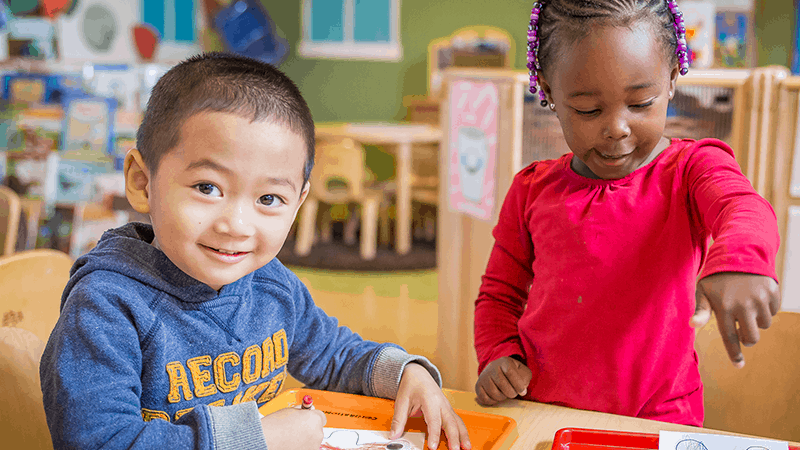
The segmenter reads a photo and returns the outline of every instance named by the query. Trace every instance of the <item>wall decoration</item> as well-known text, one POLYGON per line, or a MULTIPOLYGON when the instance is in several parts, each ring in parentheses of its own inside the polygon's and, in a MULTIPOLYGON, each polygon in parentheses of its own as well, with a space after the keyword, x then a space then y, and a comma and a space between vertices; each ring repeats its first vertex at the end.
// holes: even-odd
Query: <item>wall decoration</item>
POLYGON ((90 61, 96 62, 131 63, 136 61, 136 56, 130 30, 138 21, 140 14, 138 2, 125 0, 81 0, 71 14, 62 15, 56 20, 59 38, 59 54, 64 63, 90 61))
POLYGON ((499 111, 499 100, 497 87, 492 83, 478 83, 462 80, 451 83, 450 92, 451 112, 449 129, 451 146, 449 150, 450 158, 449 205, 451 209, 469 214, 483 220, 491 220, 495 204, 496 181, 495 176, 497 133, 497 119, 499 111))
POLYGON ((690 57, 690 66, 693 68, 709 68, 713 65, 714 49, 715 23, 716 19, 716 7, 714 3, 710 1, 684 1, 680 3, 680 8, 684 15, 686 30, 686 38, 689 49, 690 57))

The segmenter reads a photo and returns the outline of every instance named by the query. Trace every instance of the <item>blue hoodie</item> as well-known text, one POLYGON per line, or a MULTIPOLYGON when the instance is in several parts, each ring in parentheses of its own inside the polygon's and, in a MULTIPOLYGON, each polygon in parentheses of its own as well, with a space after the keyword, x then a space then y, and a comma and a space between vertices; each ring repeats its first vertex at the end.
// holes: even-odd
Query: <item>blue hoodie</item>
POLYGON ((396 345, 365 341, 315 305, 303 283, 276 259, 217 292, 178 269, 163 252, 150 245, 154 236, 150 225, 130 224, 104 233, 96 248, 76 261, 61 301, 61 314, 42 355, 40 373, 46 416, 55 448, 267 449, 257 408, 277 395, 287 372, 310 387, 394 399, 405 363, 422 363, 441 386, 438 370, 425 358, 409 355, 396 345))

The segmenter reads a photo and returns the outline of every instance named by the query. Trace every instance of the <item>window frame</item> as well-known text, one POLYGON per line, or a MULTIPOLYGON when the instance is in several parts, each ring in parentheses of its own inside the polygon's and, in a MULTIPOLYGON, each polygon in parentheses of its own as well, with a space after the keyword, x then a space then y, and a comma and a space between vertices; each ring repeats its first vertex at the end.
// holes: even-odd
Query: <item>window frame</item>
POLYGON ((355 59, 397 62, 402 61, 403 51, 400 39, 400 0, 389 0, 389 23, 390 29, 388 42, 358 42, 354 40, 354 28, 355 0, 342 0, 344 8, 343 29, 343 41, 315 41, 311 40, 312 14, 312 0, 304 0, 302 8, 302 35, 298 53, 304 58, 329 59, 355 59))

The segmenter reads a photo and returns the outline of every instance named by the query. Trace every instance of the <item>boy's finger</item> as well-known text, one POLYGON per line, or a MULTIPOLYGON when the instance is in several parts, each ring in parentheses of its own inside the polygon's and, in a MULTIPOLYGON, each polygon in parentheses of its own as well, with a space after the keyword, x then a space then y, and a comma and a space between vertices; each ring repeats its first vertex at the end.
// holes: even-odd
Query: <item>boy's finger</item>
POLYGON ((492 378, 489 378, 484 386, 489 397, 496 402, 499 402, 508 398, 498 387, 492 378))
POLYGON ((409 412, 409 402, 407 397, 403 396, 395 401, 394 411, 390 429, 390 439, 394 439, 399 438, 403 431, 406 423, 409 412))
POLYGON ((424 406, 423 407, 424 419, 428 428, 428 445, 429 449, 434 450, 438 447, 440 438, 442 425, 441 419, 441 411, 437 408, 434 412, 424 406))
POLYGON ((462 445, 462 437, 459 429, 456 423, 456 418, 452 415, 448 414, 448 415, 444 417, 443 426, 448 444, 449 450, 458 450, 462 445))
MULTIPOLYGON (((462 419, 450 408, 450 414, 451 412, 454 424, 459 436, 460 448, 467 450, 471 449, 471 444, 468 433, 467 429, 462 419)), ((458 449, 458 446, 454 447, 450 447, 453 448, 458 449)), ((448 440, 450 439, 448 433, 448 440)))

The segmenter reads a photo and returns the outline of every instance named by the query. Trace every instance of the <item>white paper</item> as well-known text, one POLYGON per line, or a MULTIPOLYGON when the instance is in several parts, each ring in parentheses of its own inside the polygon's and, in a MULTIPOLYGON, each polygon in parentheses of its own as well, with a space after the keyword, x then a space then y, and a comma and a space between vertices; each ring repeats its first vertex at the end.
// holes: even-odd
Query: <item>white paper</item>
POLYGON ((784 441, 771 440, 705 433, 690 433, 682 432, 660 431, 659 436, 659 450, 788 450, 788 443, 784 441))
POLYGON ((355 430, 351 429, 329 428, 323 428, 323 432, 324 436, 321 448, 327 450, 333 449, 338 450, 384 449, 393 450, 423 450, 425 435, 421 432, 407 432, 397 439, 389 439, 389 431, 355 430))

